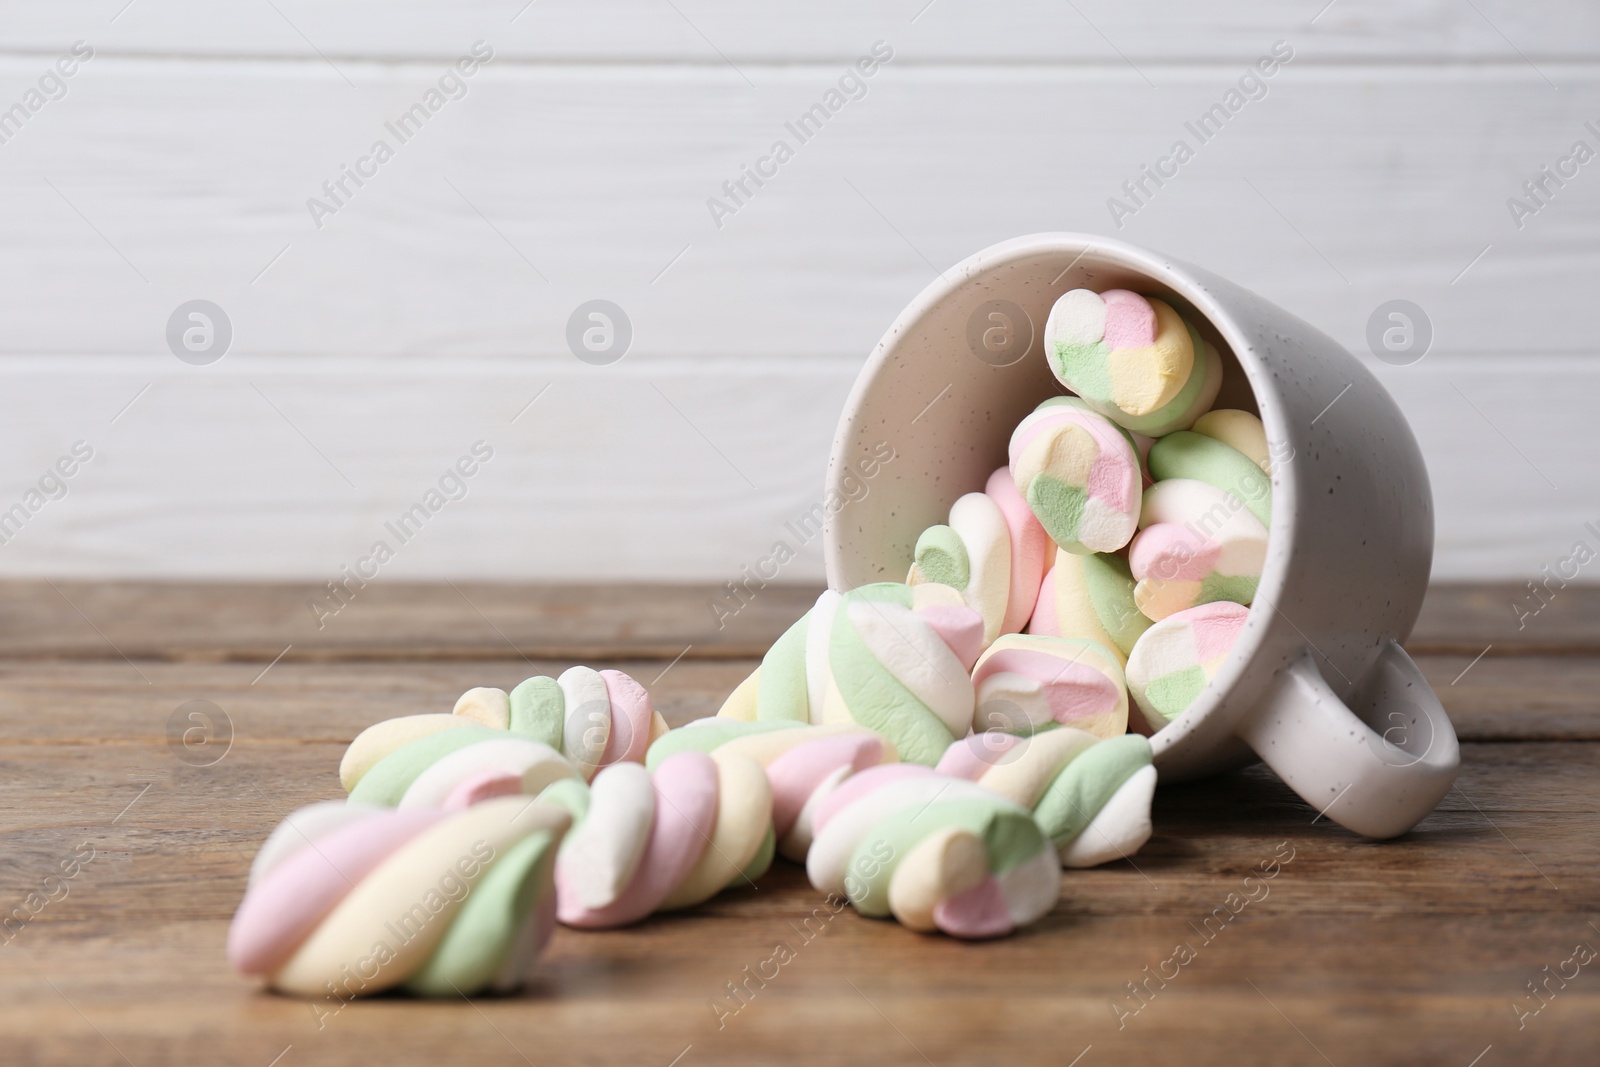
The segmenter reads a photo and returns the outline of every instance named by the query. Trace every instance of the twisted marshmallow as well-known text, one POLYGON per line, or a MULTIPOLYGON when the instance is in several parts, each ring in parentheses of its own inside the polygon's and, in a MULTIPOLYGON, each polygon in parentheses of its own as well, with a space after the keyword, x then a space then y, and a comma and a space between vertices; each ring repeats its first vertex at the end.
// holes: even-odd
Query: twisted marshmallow
POLYGON ((978 659, 973 676, 977 702, 973 722, 973 731, 1000 730, 1028 735, 1061 726, 1073 727, 1097 737, 1108 738, 1127 733, 1128 697, 1121 659, 1098 641, 1035 635, 1004 635, 978 659))
POLYGON ((1193 432, 1215 439, 1243 454, 1269 476, 1272 472, 1271 451, 1263 423, 1254 413, 1236 409, 1214 409, 1199 417, 1191 428, 1193 432))
POLYGON ((891 740, 901 759, 931 766, 953 739, 968 732, 975 699, 969 672, 982 647, 983 618, 965 603, 959 591, 934 583, 915 584, 875 583, 841 594, 825 590, 813 608, 775 642, 758 669, 729 696, 718 717, 757 721, 782 720, 815 723, 855 722, 891 740))
POLYGON ((304 996, 326 996, 342 1001, 396 987, 426 996, 469 995, 484 990, 507 991, 520 984, 549 938, 555 921, 554 857, 571 818, 559 808, 519 799, 495 799, 458 811, 430 810, 400 811, 342 802, 319 803, 290 814, 264 843, 251 869, 248 889, 228 932, 228 958, 240 973, 265 977, 271 988, 304 996))
POLYGON ((1271 529, 1272 491, 1269 475, 1249 456, 1216 438, 1192 431, 1180 431, 1163 437, 1152 445, 1149 456, 1151 474, 1158 481, 1179 478, 1196 479, 1239 498, 1264 528, 1271 529))
POLYGON ((819 804, 815 819, 817 835, 805 864, 811 884, 820 891, 846 896, 861 914, 874 917, 892 915, 909 928, 927 933, 936 929, 960 938, 995 938, 1038 920, 1053 907, 1061 892, 1057 857, 1033 817, 1024 808, 979 785, 910 763, 870 768, 848 779, 819 804))
POLYGON ((894 746, 883 736, 849 722, 814 726, 782 721, 747 722, 715 717, 697 720, 668 733, 651 747, 645 765, 652 767, 676 752, 693 750, 721 756, 736 754, 753 759, 765 773, 772 792, 772 823, 779 853, 792 861, 803 863, 813 840, 813 820, 817 805, 846 779, 867 768, 898 761, 894 746))
POLYGON ((615 763, 601 770, 587 787, 577 780, 559 781, 542 793, 540 799, 571 811, 577 820, 556 861, 557 916, 563 924, 583 928, 608 928, 631 924, 659 910, 673 910, 698 905, 734 883, 751 883, 770 867, 776 842, 772 826, 772 792, 758 763, 736 752, 714 755, 688 749, 661 759, 652 770, 636 763, 615 763))
POLYGON ((456 788, 478 798, 499 793, 537 793, 547 782, 574 774, 590 779, 600 767, 623 761, 640 762, 652 741, 668 729, 643 687, 621 671, 573 667, 556 679, 540 676, 526 680, 509 693, 488 687, 470 690, 458 700, 453 713, 404 716, 375 724, 354 738, 340 765, 341 782, 353 800, 389 806, 430 807, 443 806, 456 788))
POLYGON ((1196 701, 1226 659, 1248 620, 1249 608, 1231 602, 1221 601, 1180 611, 1153 625, 1139 640, 1129 657, 1126 673, 1129 690, 1150 729, 1156 730, 1175 719, 1196 701))
POLYGON ((1217 601, 1251 604, 1265 562, 1271 510, 1270 462, 1265 431, 1259 419, 1245 411, 1225 409, 1206 413, 1191 432, 1173 434, 1152 446, 1152 469, 1160 479, 1145 493, 1139 533, 1128 551, 1133 576, 1139 581, 1134 595, 1143 613, 1158 621, 1184 609, 1217 601))
POLYGON ((1148 739, 1136 733, 1103 739, 1069 727, 1028 737, 996 732, 976 734, 952 745, 936 769, 975 782, 1030 810, 1057 851, 1062 867, 1088 867, 1133 855, 1148 839, 1152 830, 1150 810, 1157 776, 1148 739))
POLYGON ((1008 466, 992 473, 983 492, 965 494, 951 507, 948 524, 930 527, 919 537, 907 582, 913 585, 932 581, 961 591, 967 603, 984 617, 984 646, 992 643, 1000 634, 1020 632, 1032 612, 1047 562, 1054 551, 1048 536, 1019 490, 1008 466))
POLYGON ((1167 303, 1122 289, 1099 294, 1081 288, 1064 294, 1053 306, 1045 328, 1045 349, 1056 378, 1095 409, 1133 433, 1156 437, 1190 426, 1213 404, 1221 384, 1222 366, 1218 352, 1167 303))
POLYGON ((1135 598, 1135 583, 1126 560, 1111 554, 1080 555, 1058 551, 1051 569, 1044 578, 1035 610, 1028 627, 1028 633, 1096 641, 1123 662, 1139 637, 1152 621, 1141 612, 1135 598))
POLYGON ((1043 402, 1017 425, 1010 440, 1010 468, 1016 487, 1052 540, 1063 550, 1080 553, 1109 552, 1122 548, 1135 533, 1139 514, 1143 470, 1137 444, 1126 430, 1075 397, 1054 397, 1043 402))
POLYGON ((1268 531, 1240 499, 1203 481, 1190 478, 1168 478, 1158 482, 1145 492, 1140 532, 1130 545, 1128 558, 1132 576, 1137 580, 1133 596, 1141 613, 1158 621, 1188 608, 1220 600, 1247 605, 1253 601, 1266 558, 1268 531))

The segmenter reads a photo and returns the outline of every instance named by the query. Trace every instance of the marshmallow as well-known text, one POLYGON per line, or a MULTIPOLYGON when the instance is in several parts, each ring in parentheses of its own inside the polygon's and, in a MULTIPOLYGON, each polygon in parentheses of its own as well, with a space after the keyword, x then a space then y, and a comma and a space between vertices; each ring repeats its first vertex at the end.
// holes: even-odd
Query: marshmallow
POLYGON ((1035 610, 1028 627, 1028 633, 1093 640, 1112 652, 1121 663, 1151 622, 1138 608, 1135 596, 1135 583, 1126 560, 1110 554, 1081 555, 1058 551, 1052 567, 1043 580, 1035 610))
POLYGON ((761 664, 729 694, 715 718, 767 723, 808 723, 812 721, 812 707, 821 708, 821 692, 814 693, 809 663, 810 636, 814 618, 831 613, 837 606, 837 594, 827 589, 812 608, 778 638, 763 657, 761 664))
POLYGON ((1136 530, 1143 472, 1135 442, 1126 431, 1076 397, 1057 397, 1044 401, 1015 428, 1010 441, 1010 468, 1017 488, 1050 537, 1063 550, 1082 553, 1115 551, 1125 545, 1136 530))
POLYGON ((772 794, 772 824, 779 854, 796 862, 803 862, 813 840, 812 815, 817 805, 844 780, 869 767, 898 761, 893 744, 877 733, 849 722, 814 726, 798 723, 746 722, 714 717, 694 721, 667 734, 653 745, 646 757, 646 767, 653 767, 673 753, 695 750, 721 757, 732 753, 753 759, 766 774, 772 794))
POLYGON ((1215 438, 1189 431, 1179 431, 1159 439, 1150 450, 1150 471, 1157 481, 1178 478, 1196 479, 1239 498, 1264 527, 1270 530, 1272 489, 1269 476, 1248 456, 1215 438))
POLYGON ((892 746, 876 735, 863 730, 809 740, 778 756, 764 768, 773 792, 773 826, 780 854, 794 862, 803 863, 814 841, 814 819, 817 808, 843 781, 864 770, 893 761, 892 746))
POLYGON ((1047 356, 1057 379, 1095 409, 1129 431, 1157 437, 1189 426, 1213 404, 1221 384, 1222 366, 1218 352, 1166 302, 1122 290, 1109 290, 1101 295, 1081 288, 1059 297, 1047 320, 1044 339, 1047 356))
POLYGON ((353 800, 386 806, 434 806, 446 804, 455 788, 464 789, 455 806, 498 792, 536 793, 549 781, 574 774, 591 779, 599 768, 621 761, 640 762, 650 743, 668 730, 643 687, 621 671, 572 667, 556 679, 541 676, 528 679, 507 694, 502 689, 478 688, 463 694, 452 713, 405 716, 375 724, 359 734, 347 749, 340 768, 341 782, 353 800))
POLYGON ((891 741, 902 760, 932 765, 954 737, 964 735, 970 725, 974 701, 970 671, 982 648, 983 619, 956 590, 936 583, 918 584, 873 583, 842 594, 825 590, 811 611, 781 636, 763 659, 762 665, 731 694, 717 716, 739 720, 861 724, 891 741))
POLYGON ((583 797, 579 788, 562 782, 540 799, 573 807, 578 820, 559 853, 555 869, 558 917, 565 925, 595 929, 631 924, 659 910, 673 910, 697 905, 733 884, 752 884, 770 865, 775 850, 771 791, 761 767, 748 757, 734 752, 712 755, 688 749, 662 758, 653 770, 623 761, 600 770, 583 797))
POLYGON ((1144 493, 1140 532, 1129 546, 1131 574, 1138 581, 1133 594, 1140 611, 1157 621, 1185 609, 1210 602, 1231 601, 1248 606, 1253 600, 1266 557, 1267 530, 1239 497, 1196 479, 1172 478, 1158 482, 1144 493))
POLYGON ((1220 601, 1180 611, 1152 625, 1139 640, 1129 657, 1126 674, 1129 690, 1149 726, 1156 730, 1175 719, 1200 696, 1231 650, 1248 618, 1249 609, 1236 603, 1220 601))
POLYGON ((631 677, 617 670, 596 671, 579 665, 565 671, 557 680, 538 675, 519 684, 508 696, 508 730, 525 733, 556 747, 589 779, 599 768, 621 761, 641 762, 649 744, 667 730, 666 722, 654 710, 647 691, 631 677))
POLYGON ((974 699, 970 673, 981 639, 981 617, 961 603, 933 603, 919 610, 915 601, 921 590, 951 590, 940 586, 909 586, 878 582, 842 594, 828 638, 827 681, 821 722, 852 720, 892 739, 903 760, 931 765, 954 737, 964 735, 970 725, 974 699))
POLYGON ((948 525, 930 526, 918 540, 907 584, 932 582, 951 586, 962 593, 967 603, 983 616, 985 646, 1001 634, 1019 632, 1032 612, 1046 564, 1053 553, 1050 539, 1018 489, 1008 466, 992 473, 983 492, 963 495, 951 508, 948 525))
POLYGON ((490 800, 458 812, 435 810, 402 811, 330 801, 293 812, 269 837, 252 869, 249 886, 227 934, 229 963, 245 975, 264 976, 272 989, 303 996, 349 998, 399 987, 422 996, 456 996, 508 991, 521 984, 554 928, 555 900, 552 873, 557 849, 570 824, 570 815, 556 807, 517 798, 490 800))
POLYGON ((1011 634, 1000 637, 980 658, 972 674, 977 703, 973 721, 974 731, 1001 730, 1027 735, 1061 726, 1074 727, 1096 737, 1113 737, 1127 733, 1128 697, 1120 657, 1096 641, 1052 636, 1011 634))
POLYGON ((861 914, 872 917, 893 916, 911 929, 972 939, 1003 936, 1046 915, 1060 896, 1058 857, 1031 814, 1024 808, 979 785, 916 765, 901 764, 870 768, 849 779, 820 804, 814 818, 818 834, 805 864, 810 882, 819 891, 847 897, 861 914))
POLYGON ((1269 475, 1272 471, 1270 450, 1263 424, 1257 416, 1249 412, 1236 409, 1216 409, 1207 412, 1198 419, 1191 428, 1193 432, 1218 440, 1243 454, 1269 475))
POLYGON ((1150 810, 1157 776, 1148 739, 1136 733, 1102 739, 1070 727, 1028 737, 997 733, 979 733, 952 744, 936 770, 973 781, 1030 810, 1054 846, 1063 867, 1089 867, 1134 855, 1152 833, 1150 810))

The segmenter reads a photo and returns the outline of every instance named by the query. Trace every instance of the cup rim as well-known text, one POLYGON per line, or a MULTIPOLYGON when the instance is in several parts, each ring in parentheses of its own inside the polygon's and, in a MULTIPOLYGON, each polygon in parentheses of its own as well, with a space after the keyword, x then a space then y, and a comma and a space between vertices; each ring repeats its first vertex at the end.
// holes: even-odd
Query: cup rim
MULTIPOLYGON (((1085 257, 1138 273, 1167 288, 1193 307, 1227 344, 1249 387, 1265 430, 1271 455, 1289 443, 1284 411, 1258 360, 1255 345, 1229 310, 1187 264, 1114 238, 1069 231, 1045 231, 1007 239, 974 253, 933 279, 895 318, 873 350, 853 384, 832 445, 829 468, 829 489, 838 471, 847 468, 863 417, 864 405, 899 345, 913 333, 914 326, 945 300, 999 268, 1043 254, 1076 254, 1063 275, 1085 257)), ((1266 558, 1245 626, 1198 703, 1152 733, 1149 740, 1157 757, 1215 717, 1268 640, 1268 614, 1254 609, 1262 601, 1277 615, 1276 603, 1285 584, 1293 551, 1292 518, 1296 503, 1295 482, 1282 462, 1274 464, 1272 475, 1273 508, 1266 558)), ((839 537, 825 537, 825 566, 832 586, 845 569, 839 537)), ((1239 706, 1228 719, 1230 727, 1250 709, 1239 706)))

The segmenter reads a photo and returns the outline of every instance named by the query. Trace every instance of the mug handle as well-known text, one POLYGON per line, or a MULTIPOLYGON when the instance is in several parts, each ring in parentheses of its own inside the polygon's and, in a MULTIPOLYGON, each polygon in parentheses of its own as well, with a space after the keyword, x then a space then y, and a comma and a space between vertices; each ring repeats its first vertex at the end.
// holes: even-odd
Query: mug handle
POLYGON ((1459 745, 1448 714, 1408 654, 1392 639, 1387 641, 1361 691, 1368 716, 1359 716, 1329 687, 1307 649, 1284 669, 1264 700, 1240 725, 1237 735, 1313 808, 1358 834, 1377 839, 1396 837, 1412 828, 1438 804, 1455 780, 1459 767, 1459 745))

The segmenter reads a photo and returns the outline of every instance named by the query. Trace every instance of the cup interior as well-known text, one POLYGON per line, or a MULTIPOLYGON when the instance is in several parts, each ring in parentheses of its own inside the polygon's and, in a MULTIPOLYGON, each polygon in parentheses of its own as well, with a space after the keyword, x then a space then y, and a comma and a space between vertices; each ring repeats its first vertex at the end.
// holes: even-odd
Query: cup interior
POLYGON ((944 273, 902 313, 879 344, 847 402, 830 461, 829 486, 849 501, 830 521, 826 545, 829 584, 840 591, 873 581, 905 581, 919 535, 929 526, 945 522, 951 505, 964 493, 981 491, 990 473, 1007 463, 1011 430, 1044 398, 1072 394, 1053 376, 1044 353, 1043 330, 1053 303, 1068 290, 1124 288, 1166 300, 1218 350, 1223 363, 1223 382, 1214 407, 1261 411, 1247 376, 1222 331, 1173 285, 1160 259, 1120 243, 1074 234, 1041 234, 996 245, 944 273), (868 482, 853 476, 862 459, 887 443, 896 457, 868 482))

